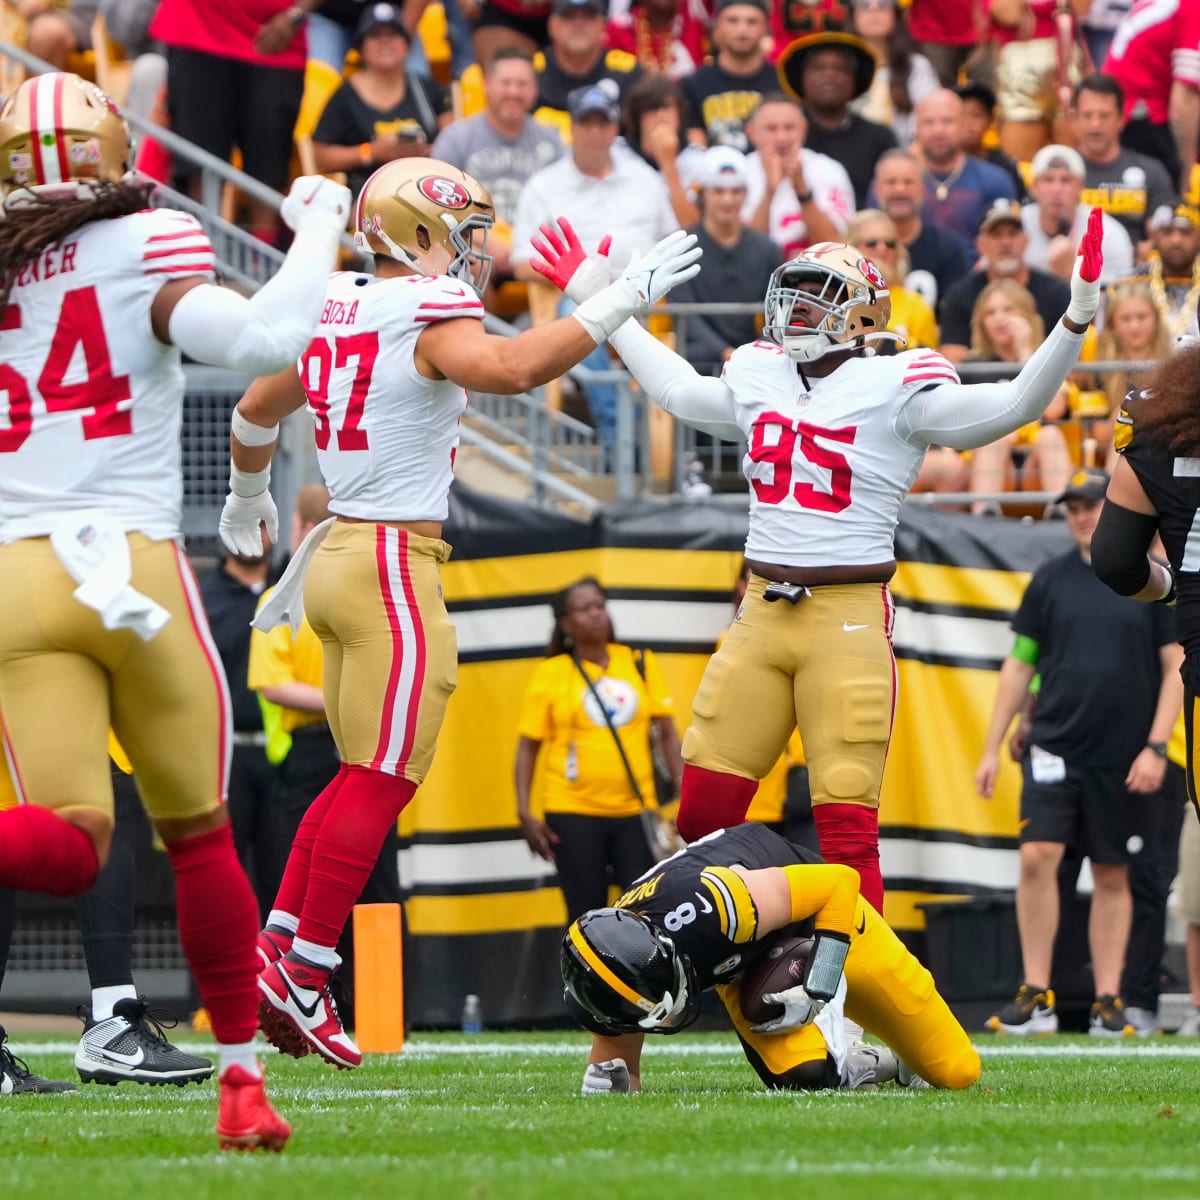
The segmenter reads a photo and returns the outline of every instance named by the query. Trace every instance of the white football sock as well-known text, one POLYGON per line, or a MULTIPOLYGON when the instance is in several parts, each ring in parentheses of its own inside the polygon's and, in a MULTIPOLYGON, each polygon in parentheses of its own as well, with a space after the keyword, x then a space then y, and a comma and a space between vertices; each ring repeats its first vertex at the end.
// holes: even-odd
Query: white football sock
POLYGON ((110 1019, 114 1014, 113 1010, 116 1003, 123 999, 137 999, 137 991, 133 984, 93 988, 91 994, 92 1021, 98 1022, 110 1019))
POLYGON ((332 971, 340 965, 341 960, 334 947, 326 947, 297 938, 294 939, 292 949, 294 953, 308 963, 321 968, 332 971))
POLYGON ((298 928, 299 918, 283 910, 271 909, 266 922, 266 926, 274 926, 284 930, 294 936, 298 928))
POLYGON ((227 1068, 235 1065, 241 1067, 257 1078, 263 1078, 263 1069, 257 1057, 257 1044, 253 1040, 242 1044, 218 1044, 219 1073, 223 1075, 227 1068))

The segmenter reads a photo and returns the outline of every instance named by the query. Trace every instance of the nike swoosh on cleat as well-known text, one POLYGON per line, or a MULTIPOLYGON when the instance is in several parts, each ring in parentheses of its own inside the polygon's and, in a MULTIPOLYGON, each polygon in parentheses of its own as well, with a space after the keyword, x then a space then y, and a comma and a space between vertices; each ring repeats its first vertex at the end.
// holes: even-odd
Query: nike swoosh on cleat
POLYGON ((845 632, 853 632, 863 630, 869 628, 869 624, 850 624, 843 620, 842 630, 845 632))
POLYGON ((145 1060, 145 1052, 140 1047, 133 1055, 101 1047, 96 1054, 89 1054, 88 1057, 95 1058, 99 1061, 109 1059, 130 1067, 139 1067, 145 1060))
POLYGON ((305 1017, 311 1020, 315 1015, 321 998, 319 992, 311 1004, 307 1005, 298 996, 285 971, 279 971, 284 980, 286 989, 290 997, 305 1017))

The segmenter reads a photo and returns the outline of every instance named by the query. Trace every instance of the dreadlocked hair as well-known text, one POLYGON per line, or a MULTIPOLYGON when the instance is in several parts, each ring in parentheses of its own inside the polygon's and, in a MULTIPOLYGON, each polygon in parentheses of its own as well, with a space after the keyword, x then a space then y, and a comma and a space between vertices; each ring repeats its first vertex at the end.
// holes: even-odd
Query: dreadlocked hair
POLYGON ((1144 389, 1130 398, 1136 434, 1170 450, 1174 454, 1181 457, 1200 457, 1200 358, 1200 346, 1192 346, 1178 351, 1163 359, 1147 380, 1144 389))
POLYGON ((91 194, 85 197, 49 200, 34 198, 30 203, 8 209, 0 223, 0 305, 6 305, 12 288, 21 269, 49 247, 59 245, 73 232, 91 222, 125 216, 148 208, 151 194, 156 185, 151 181, 99 182, 90 183, 91 194))

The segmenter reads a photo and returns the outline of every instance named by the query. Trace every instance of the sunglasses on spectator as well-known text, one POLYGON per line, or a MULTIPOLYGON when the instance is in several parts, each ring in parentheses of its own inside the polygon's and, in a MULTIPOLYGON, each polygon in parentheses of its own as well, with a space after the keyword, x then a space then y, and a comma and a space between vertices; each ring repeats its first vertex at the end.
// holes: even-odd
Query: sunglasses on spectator
POLYGON ((861 244, 867 248, 872 249, 883 247, 893 250, 897 248, 899 242, 895 239, 863 239, 861 244))
POLYGON ((853 0, 852 6, 854 10, 859 11, 882 10, 892 10, 895 6, 895 0, 853 0))

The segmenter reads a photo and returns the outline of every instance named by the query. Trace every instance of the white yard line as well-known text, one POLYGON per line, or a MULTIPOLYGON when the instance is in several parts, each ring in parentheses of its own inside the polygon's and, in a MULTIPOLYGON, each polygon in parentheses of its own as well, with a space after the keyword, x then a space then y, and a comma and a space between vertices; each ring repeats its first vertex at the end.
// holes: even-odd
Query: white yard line
MULTIPOLYGON (((1066 1044, 1047 1039, 1025 1042, 982 1043, 976 1046, 982 1058, 1123 1058, 1128 1057, 1200 1059, 1200 1044, 1192 1041, 1176 1044, 1167 1039, 1130 1039, 1112 1043, 1066 1044)), ((587 1042, 547 1041, 490 1041, 464 1037, 461 1041, 410 1041, 399 1058, 539 1056, 578 1056, 586 1053, 587 1042)), ((646 1054, 661 1058, 680 1057, 741 1057, 741 1051, 737 1042, 720 1039, 702 1039, 686 1042, 665 1040, 648 1042, 646 1054)), ((10 1040, 9 1045, 16 1055, 27 1058, 42 1056, 72 1054, 78 1049, 79 1041, 25 1042, 10 1040)), ((210 1042, 182 1039, 175 1043, 190 1052, 208 1055, 216 1054, 216 1045, 210 1042)))

